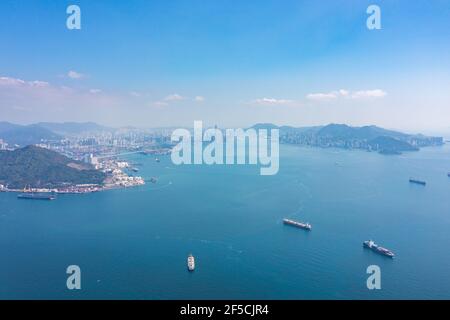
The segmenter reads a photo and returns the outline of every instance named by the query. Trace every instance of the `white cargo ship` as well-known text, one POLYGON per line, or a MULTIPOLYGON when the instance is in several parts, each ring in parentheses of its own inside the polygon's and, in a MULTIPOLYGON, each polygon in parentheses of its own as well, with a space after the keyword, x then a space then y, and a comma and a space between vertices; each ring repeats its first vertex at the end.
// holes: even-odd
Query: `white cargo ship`
POLYGON ((189 271, 194 271, 195 267, 195 260, 192 254, 189 254, 187 261, 187 266, 189 271))

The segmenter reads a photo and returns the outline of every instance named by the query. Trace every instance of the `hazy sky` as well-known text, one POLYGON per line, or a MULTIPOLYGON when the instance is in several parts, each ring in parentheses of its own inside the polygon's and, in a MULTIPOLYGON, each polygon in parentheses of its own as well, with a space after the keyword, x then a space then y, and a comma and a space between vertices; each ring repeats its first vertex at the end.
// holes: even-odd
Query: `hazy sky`
POLYGON ((375 124, 390 128, 427 131, 450 128, 450 4, 449 0, 421 1, 367 1, 235 0, 107 1, 1 0, 0 5, 0 120, 22 123, 42 121, 95 121, 105 125, 164 126, 192 126, 194 119, 222 126, 246 126, 258 122, 269 122, 299 126, 323 124, 331 122, 356 125, 375 124), (66 26, 66 9, 71 3, 81 7, 81 30, 68 30, 66 26), (367 7, 374 3, 381 7, 382 30, 367 30, 367 7))

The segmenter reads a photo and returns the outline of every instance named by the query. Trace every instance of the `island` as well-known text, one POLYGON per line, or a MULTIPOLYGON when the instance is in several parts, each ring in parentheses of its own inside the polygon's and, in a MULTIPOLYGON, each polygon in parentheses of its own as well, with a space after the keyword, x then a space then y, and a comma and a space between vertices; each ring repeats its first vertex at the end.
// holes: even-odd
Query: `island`
POLYGON ((92 164, 72 159, 54 151, 33 145, 30 145, 23 148, 19 148, 11 151, 5 150, 0 150, 0 191, 7 191, 20 192, 25 191, 36 192, 81 193, 92 192, 115 188, 142 185, 145 181, 140 177, 132 177, 127 175, 121 168, 126 167, 126 162, 120 161, 108 160, 99 170, 92 164))
POLYGON ((420 134, 408 134, 396 131, 386 129, 371 125, 371 126, 354 127, 343 124, 331 124, 324 126, 305 127, 277 126, 273 124, 268 123, 252 126, 256 129, 278 129, 280 133, 280 143, 327 148, 359 149, 378 152, 382 154, 400 154, 407 151, 418 151, 421 147, 434 146, 438 146, 444 144, 443 137, 431 137, 420 134))

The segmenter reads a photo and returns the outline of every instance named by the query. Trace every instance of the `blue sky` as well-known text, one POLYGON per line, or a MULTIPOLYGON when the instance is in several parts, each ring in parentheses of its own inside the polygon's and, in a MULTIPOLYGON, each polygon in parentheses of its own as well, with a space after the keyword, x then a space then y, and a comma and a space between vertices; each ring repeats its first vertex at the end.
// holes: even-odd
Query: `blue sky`
POLYGON ((132 125, 145 127, 191 125, 195 119, 223 126, 245 126, 258 122, 297 125, 312 125, 336 122, 356 125, 369 124, 408 130, 442 130, 450 126, 450 1, 300 1, 281 0, 239 1, 234 0, 114 1, 110 0, 82 1, 26 1, 4 0, 0 2, 0 120, 27 123, 39 121, 94 121, 109 125, 132 125), (67 30, 66 25, 66 9, 71 3, 81 7, 81 30, 67 30), (380 5, 382 30, 366 29, 366 9, 371 4, 380 5))

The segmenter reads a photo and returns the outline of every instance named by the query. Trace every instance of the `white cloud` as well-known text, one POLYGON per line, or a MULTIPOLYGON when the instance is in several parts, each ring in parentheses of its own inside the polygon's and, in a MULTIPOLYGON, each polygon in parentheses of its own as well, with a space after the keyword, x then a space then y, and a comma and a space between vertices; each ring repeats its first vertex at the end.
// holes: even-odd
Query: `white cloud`
POLYGON ((110 95, 100 94, 101 90, 97 89, 83 90, 76 89, 64 86, 53 85, 45 81, 27 81, 20 79, 8 77, 0 77, 0 108, 7 108, 19 111, 19 107, 32 111, 39 112, 38 110, 45 110, 49 111, 61 110, 68 107, 73 107, 84 106, 85 108, 100 107, 104 107, 118 105, 119 101, 119 97, 110 95))
POLYGON ((139 97, 142 95, 140 93, 135 91, 131 91, 130 94, 131 96, 135 97, 139 97))
POLYGON ((17 86, 24 85, 27 83, 23 80, 14 78, 6 77, 0 77, 0 85, 5 86, 17 86))
POLYGON ((36 87, 48 87, 50 84, 48 82, 42 81, 33 81, 28 83, 31 84, 29 85, 36 87))
MULTIPOLYGON (((162 99, 163 100, 156 101, 152 103, 154 106, 161 107, 167 106, 173 103, 186 100, 198 102, 200 103, 206 100, 204 96, 196 96, 193 98, 183 96, 177 93, 175 93, 167 96, 162 99)), ((134 96, 139 96, 132 93, 130 93, 134 96)))
POLYGON ((3 86, 8 86, 21 87, 19 86, 26 87, 48 87, 49 83, 48 82, 35 80, 36 81, 25 81, 20 79, 8 77, 0 77, 0 85, 3 86))
POLYGON ((350 92, 348 90, 340 89, 339 92, 340 95, 344 96, 348 96, 350 92))
POLYGON ((288 105, 293 103, 295 101, 286 99, 264 98, 260 98, 252 101, 251 104, 260 105, 288 105))
POLYGON ((0 85, 5 86, 17 86, 28 85, 26 84, 28 83, 23 80, 14 78, 6 77, 0 77, 0 85))
POLYGON ((329 93, 312 93, 307 95, 306 98, 313 101, 328 101, 340 98, 350 98, 354 99, 371 98, 381 98, 386 96, 387 94, 386 92, 380 89, 368 90, 352 91, 341 89, 340 90, 328 92, 329 93))
POLYGON ((72 70, 67 73, 67 76, 72 79, 80 79, 84 77, 84 75, 78 72, 72 70))
POLYGON ((307 99, 310 100, 319 101, 323 101, 332 100, 337 98, 339 93, 337 92, 331 92, 329 93, 312 93, 307 95, 307 99))
POLYGON ((173 94, 169 95, 164 98, 164 101, 178 101, 185 100, 185 97, 184 97, 180 95, 175 93, 176 94, 173 94))
POLYGON ((187 99, 187 98, 176 93, 175 93, 167 96, 161 100, 153 102, 152 103, 153 106, 159 107, 163 107, 167 106, 172 103, 182 101, 187 99))
POLYGON ((367 90, 357 91, 353 93, 352 93, 351 97, 355 99, 364 98, 381 98, 386 96, 387 94, 386 92, 380 89, 376 89, 374 90, 367 90))

